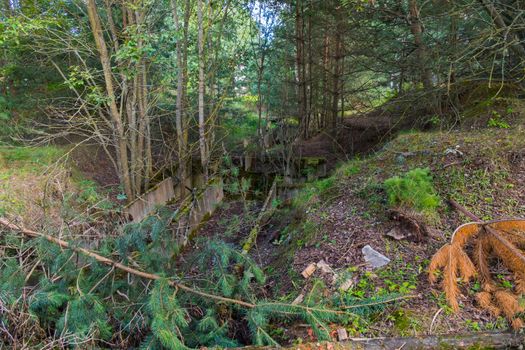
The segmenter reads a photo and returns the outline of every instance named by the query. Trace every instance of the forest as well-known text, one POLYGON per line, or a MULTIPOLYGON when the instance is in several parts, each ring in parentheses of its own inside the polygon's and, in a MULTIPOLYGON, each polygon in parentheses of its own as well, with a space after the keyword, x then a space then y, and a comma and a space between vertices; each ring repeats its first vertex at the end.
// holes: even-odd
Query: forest
POLYGON ((193 349, 220 348, 271 349, 521 349, 525 343, 525 1, 519 0, 0 0, 0 349, 193 349))

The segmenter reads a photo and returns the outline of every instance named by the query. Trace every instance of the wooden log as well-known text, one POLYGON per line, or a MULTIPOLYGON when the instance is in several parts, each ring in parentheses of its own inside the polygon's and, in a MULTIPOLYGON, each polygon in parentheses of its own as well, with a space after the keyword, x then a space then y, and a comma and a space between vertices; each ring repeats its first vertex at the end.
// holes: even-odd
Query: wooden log
MULTIPOLYGON (((431 350, 454 349, 509 349, 507 348, 521 349, 525 341, 525 335, 516 333, 504 332, 506 333, 492 332, 479 332, 467 334, 438 335, 415 337, 381 338, 351 338, 345 341, 339 342, 332 342, 310 343, 278 348, 284 350, 375 350, 389 350, 393 349, 414 350, 431 350)), ((279 349, 276 347, 265 347, 250 346, 242 348, 244 350, 262 350, 279 349)))

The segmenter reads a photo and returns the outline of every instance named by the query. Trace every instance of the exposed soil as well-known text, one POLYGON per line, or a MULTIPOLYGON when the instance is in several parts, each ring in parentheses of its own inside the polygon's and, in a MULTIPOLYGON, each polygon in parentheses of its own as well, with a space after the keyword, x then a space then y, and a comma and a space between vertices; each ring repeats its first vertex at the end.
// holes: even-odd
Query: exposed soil
MULTIPOLYGON (((336 172, 336 188, 320 196, 301 210, 285 210, 277 213, 265 226, 250 254, 261 266, 265 266, 271 278, 264 293, 275 298, 283 297, 291 302, 299 293, 308 293, 315 279, 324 280, 330 294, 335 292, 333 277, 316 271, 308 280, 299 275, 308 265, 323 260, 336 272, 352 271, 353 289, 366 291, 364 296, 371 296, 384 290, 410 295, 410 299, 389 305, 365 327, 352 330, 354 336, 398 336, 491 330, 507 327, 505 319, 496 319, 476 307, 473 296, 473 285, 461 289, 464 295, 460 298, 461 312, 454 315, 447 306, 440 288, 429 284, 426 269, 429 259, 449 238, 454 229, 469 220, 451 209, 443 202, 438 212, 440 218, 424 222, 430 234, 419 243, 410 238, 395 240, 385 235, 394 228, 402 231, 407 229, 389 215, 385 195, 379 185, 386 179, 416 167, 430 167, 436 188, 443 199, 451 197, 459 201, 477 215, 486 219, 509 217, 525 217, 525 157, 522 150, 525 139, 520 131, 490 129, 481 131, 441 133, 418 133, 403 135, 386 144, 381 151, 356 163, 359 168, 358 173, 346 176, 336 172), (369 245, 392 260, 386 267, 375 270, 365 264, 361 250, 365 245, 369 245)), ((244 212, 242 201, 235 201, 224 206, 203 227, 201 232, 209 237, 215 235, 238 245, 249 231, 251 220, 245 220, 242 227, 234 228, 235 235, 224 238, 233 217, 241 218, 244 212)), ((305 327, 286 324, 284 338, 311 340, 305 327)), ((496 261, 492 267, 506 277, 506 270, 496 261)), ((318 145, 322 148, 322 140, 318 140, 318 145)))
POLYGON ((74 149, 72 153, 72 159, 76 167, 82 174, 84 178, 96 181, 102 188, 109 188, 117 186, 119 183, 119 179, 113 164, 105 151, 100 146, 96 146, 81 146, 74 149))

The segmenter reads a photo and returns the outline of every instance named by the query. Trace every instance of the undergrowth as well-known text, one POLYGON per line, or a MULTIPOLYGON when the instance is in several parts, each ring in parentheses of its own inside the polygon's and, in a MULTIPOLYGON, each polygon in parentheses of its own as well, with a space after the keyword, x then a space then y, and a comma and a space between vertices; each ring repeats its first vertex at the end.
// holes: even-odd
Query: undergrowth
POLYGON ((408 207, 432 216, 436 214, 436 210, 440 204, 440 199, 434 188, 432 179, 429 169, 416 168, 408 172, 402 176, 395 176, 386 180, 384 184, 388 199, 389 204, 393 206, 403 206, 408 207))
POLYGON ((115 237, 108 236, 99 242, 74 242, 73 247, 89 245, 92 250, 95 244, 99 253, 127 265, 164 277, 154 282, 126 273, 68 249, 63 249, 43 239, 26 240, 14 232, 3 232, 0 239, 0 287, 0 307, 5 311, 0 316, 0 320, 7 330, 0 336, 5 344, 17 345, 23 340, 25 344, 36 347, 52 344, 58 348, 77 346, 95 348, 105 347, 161 349, 179 349, 205 347, 232 347, 246 344, 246 340, 238 334, 243 328, 251 335, 250 343, 257 345, 278 345, 270 334, 270 325, 276 320, 302 320, 310 325, 319 340, 331 339, 329 323, 349 324, 373 310, 382 308, 387 296, 373 299, 373 305, 349 295, 335 295, 330 298, 312 297, 297 305, 269 300, 260 291, 265 282, 265 274, 251 259, 233 246, 222 241, 208 239, 197 243, 202 247, 185 257, 186 265, 177 264, 176 231, 172 230, 170 224, 177 213, 163 208, 141 223, 126 226, 122 235, 115 237), (175 288, 169 281, 190 285, 191 291, 175 288), (246 307, 223 298, 243 301, 253 306, 246 307), (224 299, 214 299, 211 295, 219 295, 224 299))

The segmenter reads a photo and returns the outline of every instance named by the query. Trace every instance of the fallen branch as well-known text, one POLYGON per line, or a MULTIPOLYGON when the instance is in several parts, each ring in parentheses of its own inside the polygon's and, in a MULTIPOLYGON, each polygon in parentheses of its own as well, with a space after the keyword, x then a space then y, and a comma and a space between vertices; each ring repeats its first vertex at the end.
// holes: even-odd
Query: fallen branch
POLYGON ((256 220, 254 227, 251 230, 247 238, 242 246, 242 253, 246 255, 255 243, 259 232, 261 227, 261 223, 267 212, 268 207, 270 203, 270 201, 273 197, 276 191, 277 183, 277 179, 275 179, 271 187, 267 197, 256 220))
MULTIPOLYGON (((11 230, 20 232, 32 238, 43 238, 52 243, 54 243, 65 249, 69 249, 73 251, 93 258, 97 261, 104 264, 143 278, 151 280, 159 280, 164 278, 159 275, 142 271, 128 266, 110 259, 87 249, 79 247, 73 246, 68 242, 50 235, 23 228, 11 223, 4 218, 0 218, 0 224, 6 228, 11 230)), ((193 288, 172 280, 167 280, 170 286, 204 297, 223 302, 239 305, 243 307, 252 309, 258 306, 267 306, 276 305, 278 306, 291 305, 282 303, 264 303, 258 305, 240 300, 236 299, 228 298, 200 291, 193 288)), ((320 311, 328 313, 343 314, 351 314, 350 312, 339 310, 320 309, 313 307, 298 305, 293 305, 294 308, 309 311, 320 311)), ((393 302, 401 298, 395 298, 390 300, 386 300, 376 304, 393 302)), ((345 307, 349 309, 355 307, 359 307, 360 305, 345 307)))
POLYGON ((453 200, 449 200, 450 206, 474 221, 460 226, 454 231, 450 242, 442 246, 433 256, 430 262, 428 270, 429 282, 434 283, 441 279, 442 288, 449 304, 455 312, 460 312, 460 306, 458 300, 461 293, 458 278, 467 283, 475 276, 481 284, 481 290, 474 295, 480 308, 487 310, 494 316, 504 315, 515 330, 521 329, 525 327, 521 314, 525 311, 525 307, 520 303, 520 295, 525 293, 525 256, 522 250, 518 248, 525 242, 523 235, 525 231, 525 219, 510 219, 483 221, 453 200), (503 264, 513 275, 515 282, 515 287, 511 290, 499 287, 494 278, 489 266, 491 256, 499 258, 503 264), (465 247, 472 242, 473 250, 468 252, 465 247))
POLYGON ((482 220, 479 218, 474 214, 470 212, 465 208, 460 205, 455 201, 453 199, 449 199, 448 201, 452 207, 466 216, 471 219, 478 222, 482 220))
POLYGON ((452 199, 449 199, 449 203, 457 210, 462 213, 466 216, 475 221, 480 222, 481 226, 488 232, 493 235, 494 238, 508 249, 512 253, 513 253, 516 259, 518 259, 521 263, 525 264, 525 257, 522 252, 513 245, 498 232, 498 231, 488 225, 496 221, 492 221, 484 222, 474 214, 470 212, 465 208, 460 205, 452 199))
MULTIPOLYGON (((66 241, 60 239, 53 236, 23 228, 11 223, 4 218, 0 218, 0 225, 1 225, 11 230, 18 231, 32 238, 43 238, 50 242, 54 243, 65 249, 69 249, 73 251, 90 257, 101 263, 121 270, 140 277, 151 280, 159 280, 164 278, 161 276, 135 269, 115 261, 84 248, 72 246, 66 241)), ((215 295, 200 291, 180 283, 172 280, 167 280, 170 286, 204 297, 216 300, 239 305, 248 308, 255 308, 256 304, 249 303, 241 300, 233 299, 215 295)))

